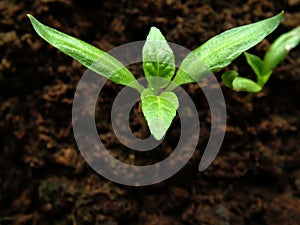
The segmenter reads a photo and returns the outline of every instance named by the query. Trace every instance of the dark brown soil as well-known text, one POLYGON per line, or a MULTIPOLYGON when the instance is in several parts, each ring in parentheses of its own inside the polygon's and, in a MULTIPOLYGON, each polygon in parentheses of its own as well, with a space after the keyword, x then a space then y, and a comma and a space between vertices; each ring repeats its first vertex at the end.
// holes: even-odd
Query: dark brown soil
MULTIPOLYGON (((299 47, 293 50, 288 57, 275 71, 263 92, 249 96, 244 93, 236 93, 222 86, 228 111, 228 123, 225 140, 219 154, 211 166, 204 172, 197 171, 201 153, 209 135, 210 123, 209 111, 200 90, 189 84, 186 88, 197 103, 201 124, 201 138, 197 151, 186 167, 172 178, 164 182, 146 187, 129 187, 116 184, 103 178, 93 171, 83 159, 76 145, 72 131, 71 116, 72 101, 77 83, 85 70, 81 65, 56 50, 38 37, 25 14, 31 13, 44 23, 84 40, 106 51, 116 46, 145 38, 151 26, 158 26, 169 41, 193 49, 211 37, 227 29, 266 18, 285 10, 285 17, 278 29, 250 52, 262 56, 269 45, 276 37, 298 25, 300 20, 300 0, 246 0, 221 1, 203 0, 130 1, 56 0, 26 1, 0 0, 0 7, 0 172, 0 225, 38 224, 73 225, 91 224, 114 225, 134 224, 157 225, 203 224, 220 225, 260 224, 271 225, 297 225, 300 220, 300 82, 300 62, 299 47)), ((118 143, 108 122, 98 121, 101 137, 108 147, 126 161, 129 154, 127 149, 118 143)), ((101 94, 101 103, 108 119, 111 102, 121 88, 109 82, 101 94)), ((241 56, 231 67, 236 68, 243 74, 253 74, 241 56)), ((174 147, 170 141, 164 144, 165 155, 174 147)), ((137 121, 132 121, 137 137, 141 128, 137 121)), ((152 159, 140 157, 143 163, 155 160, 155 154, 152 159)))

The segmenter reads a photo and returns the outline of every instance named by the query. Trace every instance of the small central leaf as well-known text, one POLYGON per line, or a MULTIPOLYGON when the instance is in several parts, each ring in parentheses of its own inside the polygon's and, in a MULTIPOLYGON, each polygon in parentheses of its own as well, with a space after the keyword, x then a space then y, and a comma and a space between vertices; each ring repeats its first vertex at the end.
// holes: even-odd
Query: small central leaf
POLYGON ((172 50, 169 46, 167 41, 161 33, 159 29, 152 27, 147 37, 147 39, 143 48, 143 69, 148 82, 150 87, 156 90, 160 88, 164 88, 172 78, 175 72, 175 60, 174 55, 172 50), (157 77, 161 77, 166 79, 164 81, 155 79, 157 77))
POLYGON ((179 105, 178 99, 174 92, 162 92, 159 96, 155 95, 151 89, 148 88, 143 91, 141 95, 142 105, 142 110, 148 124, 151 133, 157 140, 161 140, 170 126, 174 117, 176 116, 176 111, 179 105))

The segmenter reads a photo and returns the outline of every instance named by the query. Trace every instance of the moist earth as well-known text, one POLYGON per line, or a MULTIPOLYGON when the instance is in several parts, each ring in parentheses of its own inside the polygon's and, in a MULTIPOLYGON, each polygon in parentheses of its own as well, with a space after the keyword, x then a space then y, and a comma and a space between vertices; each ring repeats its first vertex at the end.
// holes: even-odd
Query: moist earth
MULTIPOLYGON (((204 0, 128 1, 56 0, 26 1, 0 0, 0 7, 0 171, 0 225, 46 224, 53 225, 83 224, 120 225, 126 224, 139 225, 192 225, 196 224, 219 225, 261 224, 266 225, 297 225, 300 220, 300 104, 300 62, 299 47, 293 50, 274 72, 263 91, 256 94, 235 92, 223 86, 220 77, 223 71, 215 74, 221 86, 225 98, 227 111, 227 125, 225 139, 218 155, 211 165, 203 173, 196 170, 210 134, 211 117, 207 102, 199 86, 192 84, 183 86, 197 106, 201 128, 198 146, 192 158, 182 170, 168 180, 145 187, 133 187, 116 184, 100 176, 86 163, 77 147, 72 130, 72 104, 76 87, 86 68, 49 45, 34 32, 26 15, 30 13, 43 23, 88 42, 106 51, 129 42, 144 40, 151 26, 159 27, 168 41, 193 49, 210 38, 225 30, 267 18, 285 10, 285 15, 279 27, 261 43, 248 51, 262 57, 269 46, 278 36, 299 25, 300 17, 300 0, 246 0, 221 1, 204 0)), ((168 135, 158 151, 140 154, 128 149, 117 140, 110 122, 111 105, 122 86, 107 82, 98 99, 99 106, 96 110, 96 123, 100 138, 114 156, 125 162, 137 165, 152 164, 170 156, 180 135, 180 118, 175 119, 168 135)), ((130 121, 131 129, 136 136, 143 137, 149 132, 143 124, 144 120, 138 105, 131 112, 130 121)), ((253 73, 242 55, 225 70, 233 69, 254 79, 253 73)), ((142 73, 140 65, 129 67, 137 77, 142 73)))

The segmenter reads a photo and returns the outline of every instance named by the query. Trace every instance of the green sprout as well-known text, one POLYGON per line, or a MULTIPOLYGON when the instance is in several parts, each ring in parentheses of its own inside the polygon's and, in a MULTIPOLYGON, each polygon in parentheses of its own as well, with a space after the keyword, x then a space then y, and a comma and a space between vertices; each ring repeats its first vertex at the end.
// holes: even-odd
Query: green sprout
POLYGON ((300 42, 300 26, 299 26, 282 35, 275 40, 266 53, 263 60, 259 57, 255 55, 246 52, 244 53, 247 62, 250 66, 254 72, 257 78, 256 82, 244 77, 240 77, 236 71, 230 71, 226 72, 222 75, 222 79, 225 85, 231 88, 236 91, 258 92, 262 90, 266 83, 269 79, 271 75, 273 70, 285 59, 289 52, 291 50, 297 46, 300 42))
POLYGON ((86 67, 114 82, 123 85, 129 86, 137 90, 141 95, 142 111, 149 127, 151 133, 155 139, 160 140, 163 138, 170 126, 176 114, 179 104, 177 96, 173 90, 180 85, 190 83, 196 82, 205 77, 209 71, 215 72, 224 68, 244 52, 256 45, 277 28, 283 16, 283 12, 275 16, 258 22, 228 30, 210 39, 187 55, 181 63, 177 71, 173 51, 159 29, 152 27, 143 48, 142 56, 143 60, 143 70, 148 83, 147 88, 139 83, 128 69, 119 61, 107 53, 80 40, 58 31, 41 23, 32 16, 28 15, 35 30, 40 36, 53 46, 68 55, 72 57, 86 67))

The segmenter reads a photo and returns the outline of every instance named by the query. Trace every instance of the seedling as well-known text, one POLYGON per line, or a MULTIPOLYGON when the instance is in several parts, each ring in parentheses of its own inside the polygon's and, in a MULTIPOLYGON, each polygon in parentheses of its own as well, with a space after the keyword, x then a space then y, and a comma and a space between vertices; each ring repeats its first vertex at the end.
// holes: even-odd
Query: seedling
POLYGON ((296 47, 300 42, 300 26, 299 26, 282 35, 275 40, 266 53, 263 60, 259 57, 255 55, 245 52, 244 54, 248 63, 254 72, 257 78, 256 82, 244 77, 239 76, 239 74, 235 71, 228 71, 222 75, 222 79, 225 85, 231 88, 236 91, 258 92, 262 90, 266 83, 269 79, 272 72, 286 57, 288 55, 289 51, 296 47))
POLYGON ((58 31, 42 24, 32 16, 28 15, 34 28, 38 34, 50 44, 66 54, 72 57, 86 67, 99 74, 116 83, 129 86, 135 89, 141 94, 142 110, 149 127, 151 134, 158 140, 162 139, 172 122, 176 114, 179 104, 178 98, 173 90, 179 85, 196 82, 206 76, 209 71, 215 72, 227 66, 240 55, 247 50, 256 45, 275 29, 279 24, 283 15, 283 12, 276 16, 251 24, 242 26, 228 30, 212 38, 193 51, 185 57, 177 71, 176 70, 174 54, 168 43, 158 28, 152 27, 143 48, 143 70, 148 83, 147 87, 142 86, 134 77, 130 71, 119 61, 107 53, 80 40, 58 31))

